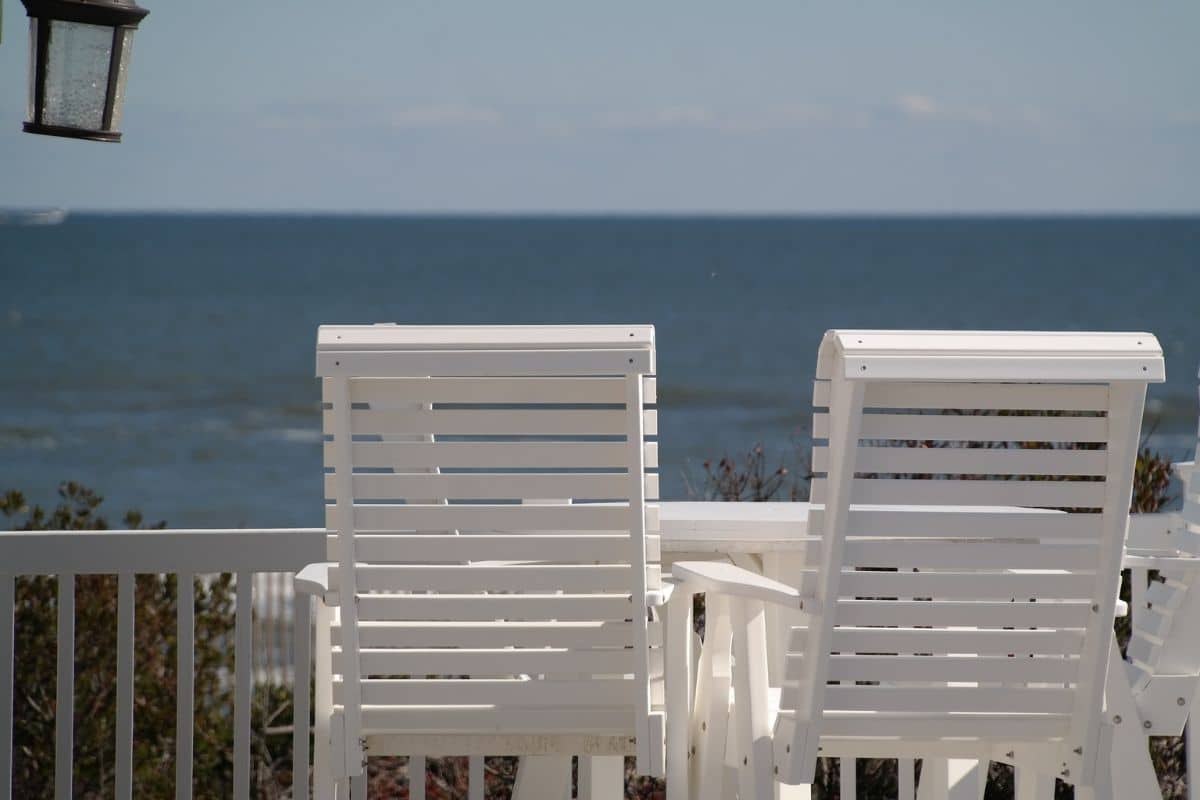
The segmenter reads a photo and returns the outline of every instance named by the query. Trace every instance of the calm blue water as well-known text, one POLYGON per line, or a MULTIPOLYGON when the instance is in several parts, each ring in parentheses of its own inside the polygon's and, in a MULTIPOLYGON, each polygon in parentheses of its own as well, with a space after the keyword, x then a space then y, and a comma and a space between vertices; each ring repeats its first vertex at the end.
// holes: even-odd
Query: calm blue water
POLYGON ((0 489, 19 488, 44 501, 60 480, 77 479, 101 491, 116 508, 136 507, 175 526, 321 525, 319 388, 313 374, 316 325, 323 323, 517 323, 648 322, 657 325, 664 497, 684 496, 683 473, 699 474, 700 461, 763 442, 775 458, 790 457, 807 432, 809 382, 821 333, 831 327, 1151 330, 1166 349, 1169 384, 1151 389, 1152 444, 1174 456, 1189 455, 1196 424, 1196 375, 1200 354, 1200 219, 675 219, 262 217, 73 215, 61 227, 0 227, 0 334, 4 339, 0 402, 0 489))

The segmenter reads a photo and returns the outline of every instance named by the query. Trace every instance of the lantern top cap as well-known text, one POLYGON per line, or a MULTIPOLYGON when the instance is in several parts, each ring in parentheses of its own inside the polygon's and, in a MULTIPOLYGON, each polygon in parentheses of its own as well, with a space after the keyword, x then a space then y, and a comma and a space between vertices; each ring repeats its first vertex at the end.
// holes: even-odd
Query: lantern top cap
POLYGON ((132 0, 22 0, 28 16, 88 24, 111 26, 127 26, 136 27, 150 11, 139 6, 132 0))

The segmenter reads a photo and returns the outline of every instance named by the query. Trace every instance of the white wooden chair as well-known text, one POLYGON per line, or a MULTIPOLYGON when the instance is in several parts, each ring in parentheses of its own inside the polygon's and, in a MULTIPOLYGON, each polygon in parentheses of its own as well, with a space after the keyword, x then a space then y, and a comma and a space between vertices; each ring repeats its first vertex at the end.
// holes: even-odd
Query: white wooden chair
MULTIPOLYGON (((654 611, 669 595, 661 585, 657 512, 656 437, 653 328, 649 326, 430 327, 381 325, 320 327, 316 373, 323 379, 327 515, 333 564, 315 565, 297 576, 296 588, 318 596, 315 783, 318 796, 363 796, 365 758, 377 755, 410 755, 413 797, 423 794, 425 755, 475 755, 470 795, 482 799, 482 755, 555 756, 569 768, 571 755, 604 757, 608 784, 623 787, 623 756, 636 755, 639 774, 663 774, 664 724, 660 694, 652 700, 650 673, 661 670, 662 633, 654 611)), ((562 787, 541 787, 545 796, 562 797, 562 787)))
MULTIPOLYGON (((708 646, 733 648, 733 730, 726 746, 704 740, 727 699, 696 694, 695 751, 723 753, 736 769, 741 797, 770 798, 772 779, 788 785, 811 782, 818 756, 973 758, 1006 762, 1075 783, 1078 797, 1135 797, 1114 789, 1109 767, 1119 720, 1105 711, 1105 673, 1120 666, 1112 628, 1146 382, 1163 380, 1162 350, 1150 334, 1089 334, 833 331, 821 343, 814 401, 814 438, 829 442, 814 449, 812 531, 822 536, 821 546, 793 587, 721 563, 675 563, 676 604, 698 590, 709 592, 708 646), (771 693, 763 656, 763 602, 772 602, 807 614, 792 630, 784 687, 771 693), (1089 449, 1062 449, 1054 444, 1081 442, 1089 449)), ((714 676, 699 674, 697 684, 719 685, 729 672, 727 656, 705 654, 714 676)), ((694 782, 695 797, 715 796, 709 782, 694 782)))

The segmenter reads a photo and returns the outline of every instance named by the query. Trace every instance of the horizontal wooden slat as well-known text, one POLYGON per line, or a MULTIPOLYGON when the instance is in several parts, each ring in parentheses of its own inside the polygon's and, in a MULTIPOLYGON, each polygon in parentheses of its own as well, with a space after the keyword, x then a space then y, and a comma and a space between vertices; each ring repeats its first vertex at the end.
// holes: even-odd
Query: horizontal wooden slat
MULTIPOLYGON (((386 621, 361 623, 359 629, 360 646, 372 648, 405 648, 465 647, 474 648, 536 647, 580 648, 591 647, 623 647, 632 645, 632 623, 627 621, 586 620, 582 621, 559 621, 513 622, 509 621, 471 622, 440 621, 434 622, 386 621)), ((340 644, 340 627, 335 625, 333 629, 333 644, 340 644)))
MULTIPOLYGON (((394 410, 352 409, 351 414, 351 430, 354 435, 385 434, 488 435, 542 435, 546 436, 623 435, 626 431, 626 415, 623 410, 597 409, 440 409, 431 410, 417 409, 394 410)), ((323 413, 325 430, 333 430, 334 409, 326 409, 323 413)), ((654 411, 646 411, 648 418, 654 411)))
POLYGON ((1094 574, 1051 571, 1035 574, 1016 574, 1009 572, 980 572, 976 571, 946 572, 871 571, 844 571, 839 582, 839 592, 844 596, 914 598, 932 598, 956 600, 1091 598, 1095 585, 1094 574))
POLYGON ((923 567, 935 569, 1041 569, 1094 570, 1099 557, 1096 548, 1089 544, 1075 545, 980 541, 941 541, 867 540, 858 539, 845 542, 843 564, 864 567, 923 567))
POLYGON ((494 676, 522 674, 632 674, 634 667, 633 651, 625 648, 605 649, 480 649, 458 648, 434 649, 398 649, 364 648, 360 650, 360 667, 364 675, 490 675, 494 676))
MULTIPOLYGON (((1105 483, 1094 481, 954 480, 884 479, 855 478, 851 491, 851 502, 861 504, 882 504, 1003 506, 1074 508, 1100 508, 1104 503, 1105 483)), ((824 477, 812 480, 811 496, 814 503, 826 503, 827 481, 824 477)))
POLYGON ((422 403, 510 403, 625 404, 625 378, 617 377, 450 377, 446 378, 353 378, 350 385, 351 401, 369 403, 374 407, 397 407, 422 403))
POLYGON ((1044 742, 1048 739, 1065 736, 1068 732, 1071 716, 1064 714, 987 714, 967 715, 925 714, 862 714, 827 712, 821 723, 822 737, 902 737, 908 740, 923 738, 933 741, 949 738, 978 737, 993 741, 1000 740, 1015 741, 1028 740, 1044 742))
MULTIPOLYGON (((830 660, 829 681, 926 682, 1060 683, 1069 683, 1075 680, 1079 664, 1078 658, 985 656, 979 657, 872 655, 833 655, 830 660)), ((795 674, 800 675, 801 666, 797 662, 795 674)), ((786 699, 782 705, 789 708, 786 699)))
POLYGON ((623 350, 622 349, 589 349, 506 350, 498 349, 474 350, 450 349, 385 351, 348 350, 340 352, 317 352, 317 376, 337 376, 354 377, 377 376, 400 377, 451 376, 460 377, 507 375, 517 376, 602 375, 618 375, 654 372, 654 351, 649 348, 623 350))
MULTIPOLYGON (((558 562, 582 562, 629 563, 631 556, 629 535, 619 534, 509 534, 455 535, 437 534, 429 535, 407 534, 360 535, 355 537, 355 553, 360 562, 410 562, 414 563, 447 561, 524 560, 558 562)), ((658 561, 658 537, 647 537, 647 560, 658 561)))
MULTIPOLYGON (((1107 419, 1103 417, 976 416, 951 414, 944 415, 923 414, 864 414, 859 439, 1001 442, 1104 442, 1107 437, 1107 419)), ((829 439, 829 415, 825 413, 814 414, 814 439, 829 439)))
MULTIPOLYGON (((391 500, 412 498, 461 500, 542 498, 587 499, 627 499, 630 491, 628 475, 623 473, 602 474, 588 473, 508 473, 392 474, 354 474, 352 481, 355 500, 391 500)), ((658 499, 658 475, 647 473, 644 477, 646 498, 658 499)), ((325 497, 336 497, 338 475, 328 472, 325 476, 325 497)))
POLYGON ((373 733, 395 731, 441 733, 492 731, 502 731, 506 734, 571 732, 575 733, 622 734, 633 738, 634 710, 622 706, 610 707, 583 706, 571 707, 443 707, 375 707, 367 706, 363 713, 364 732, 369 736, 373 733))
MULTIPOLYGON (((624 442, 492 442, 352 442, 352 462, 356 468, 392 468, 397 470, 447 468, 575 469, 629 469, 629 446, 624 442)), ((648 441, 644 447, 645 467, 651 469, 658 468, 658 444, 648 441)), ((335 466, 335 442, 327 441, 324 446, 324 461, 326 468, 335 466)))
POLYGON ((840 600, 837 605, 836 624, 848 626, 969 626, 983 628, 1025 627, 1032 628, 1085 628, 1088 621, 1091 603, 1085 602, 1007 602, 860 600, 840 600))
MULTIPOLYGON (((624 404, 626 400, 624 377, 503 377, 395 378, 351 378, 351 402, 369 403, 378 407, 398 407, 406 405, 436 403, 500 403, 624 404)), ((657 404, 657 385, 655 376, 643 376, 643 403, 657 404)), ((328 397, 330 379, 323 379, 323 395, 328 397)))
MULTIPOLYGON (((903 654, 946 653, 989 655, 1077 655, 1082 645, 1083 631, 1025 630, 933 630, 925 628, 861 628, 839 627, 834 629, 831 649, 836 652, 849 653, 899 653, 903 654)), ((802 652, 806 635, 806 628, 793 628, 790 651, 802 652)))
POLYGON ((1179 607, 1189 590, 1188 585, 1174 581, 1152 580, 1147 587, 1146 600, 1152 607, 1161 607, 1173 611, 1179 607))
MULTIPOLYGON (((528 564, 497 566, 487 565, 394 565, 360 564, 356 567, 356 584, 359 591, 434 591, 454 593, 477 591, 513 591, 546 592, 557 590, 570 590, 576 592, 616 592, 631 590, 633 583, 630 565, 560 565, 528 564)), ((333 590, 340 584, 338 569, 333 569, 329 575, 333 590)))
MULTIPOLYGON (((1068 384, 1021 384, 940 382, 922 383, 887 381, 867 384, 864 394, 864 408, 987 410, 1019 410, 1104 411, 1108 405, 1108 394, 1106 385, 1068 384)), ((813 406, 829 407, 830 381, 814 381, 813 406)))
POLYGON ((1071 689, 1051 688, 911 687, 833 685, 825 688, 825 711, 873 711, 878 712, 1037 713, 1064 714, 1071 711, 1075 694, 1071 689))
MULTIPOLYGON (((577 680, 470 679, 466 680, 426 679, 367 679, 362 682, 362 702, 367 706, 455 706, 478 705, 511 706, 576 706, 582 703, 598 707, 626 706, 633 712, 635 687, 630 679, 577 680)), ((342 704, 342 681, 334 681, 334 703, 342 704)))
POLYGON ((509 531, 526 530, 535 531, 562 530, 619 530, 628 528, 630 512, 627 505, 421 505, 357 505, 353 511, 357 531, 420 530, 488 530, 509 531))
MULTIPOLYGON (((862 473, 961 475, 1052 475, 1097 476, 1106 474, 1108 451, 1035 448, 903 447, 858 447, 855 452, 855 472, 862 473)), ((825 446, 813 447, 812 467, 815 472, 827 472, 829 463, 829 448, 825 446)))
POLYGON ((599 594, 554 594, 487 595, 477 594, 402 595, 370 594, 359 596, 359 620, 599 620, 624 620, 632 618, 635 607, 629 595, 599 594))
MULTIPOLYGON (((1053 540, 1098 539, 1102 518, 1099 514, 1067 513, 1009 508, 979 508, 968 510, 951 507, 909 507, 851 508, 848 518, 847 535, 851 537, 1032 539, 1053 540)), ((810 511, 808 531, 819 536, 824 530, 824 508, 816 507, 810 511)))

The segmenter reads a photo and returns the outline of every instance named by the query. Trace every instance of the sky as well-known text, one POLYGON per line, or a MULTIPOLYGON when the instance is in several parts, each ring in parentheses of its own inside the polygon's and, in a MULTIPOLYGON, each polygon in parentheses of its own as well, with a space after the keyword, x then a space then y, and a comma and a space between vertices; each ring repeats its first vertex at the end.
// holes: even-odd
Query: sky
POLYGON ((121 145, 90 143, 22 134, 28 79, 28 26, 19 0, 2 0, 4 25, 0 54, 0 206, 112 210, 563 213, 1196 213, 1200 209, 1200 4, 1190 0, 1056 0, 1052 2, 785 2, 486 0, 287 0, 141 0, 151 12, 136 35, 121 145))

